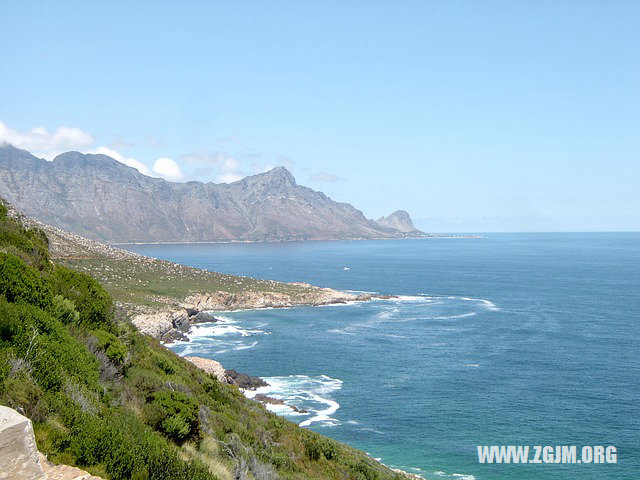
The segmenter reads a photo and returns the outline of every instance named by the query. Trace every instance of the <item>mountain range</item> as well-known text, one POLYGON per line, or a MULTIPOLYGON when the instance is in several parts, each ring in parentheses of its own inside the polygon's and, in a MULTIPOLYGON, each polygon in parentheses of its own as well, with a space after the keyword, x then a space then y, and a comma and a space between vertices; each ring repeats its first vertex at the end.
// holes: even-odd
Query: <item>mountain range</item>
POLYGON ((332 240, 416 237, 426 235, 414 228, 408 213, 401 210, 375 221, 366 218, 361 211, 349 204, 334 201, 321 192, 299 185, 287 168, 280 167, 227 184, 206 183, 193 181, 179 183, 148 176, 105 155, 69 152, 59 155, 51 162, 5 143, 0 146, 0 196, 12 203, 26 215, 52 225, 92 239, 110 242, 178 242, 245 241, 332 240))

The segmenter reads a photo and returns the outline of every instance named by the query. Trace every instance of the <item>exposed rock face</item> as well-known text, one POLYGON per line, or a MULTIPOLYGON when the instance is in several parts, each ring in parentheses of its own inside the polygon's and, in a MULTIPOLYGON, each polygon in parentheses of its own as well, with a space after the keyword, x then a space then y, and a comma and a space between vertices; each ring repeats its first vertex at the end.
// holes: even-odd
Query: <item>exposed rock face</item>
POLYGON ((327 288, 312 287, 307 285, 311 289, 306 293, 297 292, 294 296, 281 292, 256 292, 248 291, 236 293, 216 292, 209 294, 200 294, 187 297, 183 305, 193 309, 215 311, 241 309, 272 308, 279 308, 300 305, 324 305, 368 300, 372 297, 368 295, 357 296, 327 288))
POLYGON ((397 210, 391 214, 386 217, 382 217, 376 222, 383 227, 397 230, 398 231, 406 233, 414 233, 418 231, 414 226, 409 214, 403 210, 397 210))
POLYGON ((51 162, 36 158, 27 151, 5 144, 0 146, 0 194, 28 216, 55 226, 95 240, 123 242, 221 241, 236 240, 268 241, 291 240, 318 240, 403 237, 406 233, 365 218, 361 211, 346 203, 335 202, 322 193, 297 184, 291 173, 282 167, 228 184, 219 184, 195 182, 177 183, 147 176, 105 155, 87 155, 76 152, 63 153, 51 162))
POLYGON ((44 455, 40 454, 41 463, 47 480, 104 480, 100 477, 94 476, 85 471, 75 467, 64 465, 54 465, 49 463, 44 455))
POLYGON ((224 367, 217 361, 205 358, 193 356, 182 357, 202 370, 216 377, 220 382, 225 383, 229 383, 226 374, 224 367))
POLYGON ((0 406, 0 479, 46 480, 39 457, 31 421, 14 410, 4 406, 0 406))
POLYGON ((5 480, 104 480, 99 477, 94 476, 78 468, 64 465, 54 465, 48 462, 45 456, 38 452, 31 421, 16 411, 5 406, 0 406, 0 479, 5 480))
POLYGON ((208 294, 198 294, 187 297, 178 311, 169 310, 151 313, 142 313, 132 317, 132 322, 141 333, 146 334, 165 342, 172 342, 177 340, 186 341, 192 324, 218 321, 207 311, 218 311, 244 309, 273 308, 280 308, 304 305, 317 306, 335 304, 340 304, 356 301, 367 301, 373 298, 392 298, 388 295, 375 295, 367 294, 355 295, 326 288, 314 287, 307 284, 299 283, 294 285, 306 287, 306 292, 300 291, 290 294, 281 292, 259 291, 249 291, 233 293, 219 291, 208 294))
POLYGON ((254 390, 260 387, 270 386, 267 382, 262 379, 258 377, 254 377, 243 373, 240 373, 234 370, 226 370, 225 375, 228 380, 228 382, 236 385, 240 388, 250 390, 254 390))
POLYGON ((171 318, 172 312, 159 312, 157 313, 136 315, 132 320, 132 322, 140 332, 151 336, 158 339, 162 337, 173 328, 171 318))

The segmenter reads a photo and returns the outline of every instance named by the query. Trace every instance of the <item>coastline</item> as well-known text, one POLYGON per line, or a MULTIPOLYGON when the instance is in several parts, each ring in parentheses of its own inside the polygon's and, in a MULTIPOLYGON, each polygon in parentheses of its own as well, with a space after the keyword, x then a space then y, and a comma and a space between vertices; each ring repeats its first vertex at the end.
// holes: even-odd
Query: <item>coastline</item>
MULTIPOLYGON (((397 297, 366 292, 345 292, 313 286, 306 283, 285 283, 217 273, 145 256, 81 237, 39 222, 37 226, 46 232, 50 240, 50 248, 56 261, 92 275, 104 284, 129 321, 143 334, 147 334, 166 345, 171 342, 188 340, 187 335, 192 325, 212 321, 215 317, 204 312, 217 312, 310 306, 346 305, 350 303, 397 297)), ((236 386, 240 391, 243 387, 258 386, 265 380, 230 371, 214 360, 204 359, 208 366, 196 365, 189 359, 185 359, 199 369, 207 372, 225 383, 236 386)), ((279 405, 280 400, 265 395, 253 400, 264 405, 279 405)), ((416 474, 400 470, 391 470, 407 479, 421 479, 416 474)), ((386 467, 383 463, 369 456, 370 459, 386 467)))
POLYGON ((393 240, 443 239, 478 239, 487 238, 487 235, 473 234, 423 234, 425 235, 407 236, 366 238, 367 237, 341 238, 293 239, 269 240, 218 240, 196 241, 155 241, 151 242, 135 241, 121 241, 105 242, 105 244, 114 246, 135 245, 200 245, 249 244, 282 243, 300 243, 323 242, 353 242, 357 241, 382 240, 386 241, 393 240))
POLYGON ((268 292, 248 291, 233 293, 219 291, 208 294, 197 294, 188 296, 176 307, 164 309, 151 309, 132 316, 131 321, 141 333, 149 335, 166 344, 179 340, 188 341, 188 334, 193 324, 216 321, 214 316, 209 312, 218 312, 244 310, 254 310, 272 308, 288 308, 304 306, 315 306, 342 305, 354 302, 364 302, 376 299, 384 299, 397 298, 396 296, 367 293, 357 294, 343 292, 328 288, 317 287, 304 283, 293 283, 288 285, 305 288, 303 292, 288 293, 272 291, 268 292))

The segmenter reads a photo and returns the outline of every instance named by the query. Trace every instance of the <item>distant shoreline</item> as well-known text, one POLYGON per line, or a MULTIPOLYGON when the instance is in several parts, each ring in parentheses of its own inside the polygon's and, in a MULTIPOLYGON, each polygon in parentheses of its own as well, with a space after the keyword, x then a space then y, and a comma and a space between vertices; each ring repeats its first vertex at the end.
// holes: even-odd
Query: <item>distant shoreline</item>
POLYGON ((260 240, 222 240, 200 241, 154 241, 146 242, 138 241, 116 242, 108 242, 109 245, 119 246, 126 245, 167 245, 214 244, 268 244, 291 243, 339 242, 372 241, 377 241, 382 240, 386 241, 395 240, 410 240, 433 239, 483 239, 489 237, 486 235, 451 235, 443 234, 441 235, 432 235, 416 237, 378 238, 362 238, 340 239, 313 239, 303 240, 299 239, 283 240, 270 240, 266 241, 260 240))

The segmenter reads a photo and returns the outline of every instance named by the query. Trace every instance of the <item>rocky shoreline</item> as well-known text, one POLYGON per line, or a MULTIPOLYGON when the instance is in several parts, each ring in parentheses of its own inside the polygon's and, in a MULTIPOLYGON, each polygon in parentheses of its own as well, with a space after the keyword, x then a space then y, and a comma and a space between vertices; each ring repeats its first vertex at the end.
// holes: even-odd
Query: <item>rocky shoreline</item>
MULTIPOLYGON (((220 382, 228 384, 235 385, 243 391, 254 391, 261 387, 270 386, 267 382, 261 378, 252 376, 232 370, 227 370, 218 362, 214 360, 206 358, 193 356, 187 356, 183 358, 202 370, 216 377, 220 382)), ((262 394, 256 394, 250 398, 266 406, 270 404, 273 405, 285 405, 298 413, 308 413, 307 411, 291 405, 287 405, 284 401, 262 394)))
POLYGON ((165 343, 171 343, 175 341, 188 341, 188 334, 193 324, 209 322, 216 322, 216 317, 207 312, 217 311, 248 310, 270 308, 288 308, 298 306, 318 306, 342 304, 353 302, 362 302, 374 299, 388 299, 394 297, 388 295, 366 294, 357 295, 326 288, 314 287, 310 285, 301 283, 295 283, 289 285, 306 287, 306 291, 293 294, 282 292, 262 292, 250 291, 235 293, 224 292, 220 291, 209 294, 198 294, 187 297, 176 309, 137 314, 132 318, 132 322, 140 332, 151 336, 165 343))

